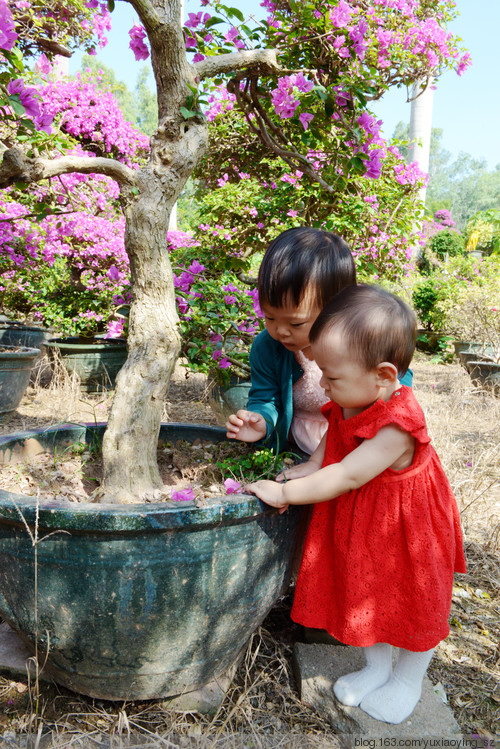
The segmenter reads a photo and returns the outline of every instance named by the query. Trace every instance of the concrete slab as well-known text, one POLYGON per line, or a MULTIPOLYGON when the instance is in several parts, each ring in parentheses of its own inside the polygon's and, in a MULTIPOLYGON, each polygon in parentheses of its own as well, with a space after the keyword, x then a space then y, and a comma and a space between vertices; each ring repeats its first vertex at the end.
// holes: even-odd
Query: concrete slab
MULTIPOLYGON (((32 659, 32 654, 20 638, 9 626, 5 621, 0 624, 0 673, 15 678, 27 678, 28 672, 32 678, 35 676, 35 665, 32 659)), ((40 674, 40 678, 43 679, 43 674, 40 674)))
POLYGON ((456 737, 460 735, 460 729, 450 708, 437 696, 429 679, 425 677, 421 699, 410 718, 398 725, 390 724, 375 720, 358 707, 347 707, 338 702, 333 693, 333 685, 340 676, 359 670, 366 664, 361 649, 338 645, 297 643, 294 648, 294 668, 302 702, 312 707, 329 722, 336 733, 346 735, 356 735, 370 739, 395 738, 399 739, 429 737, 439 738, 456 737))

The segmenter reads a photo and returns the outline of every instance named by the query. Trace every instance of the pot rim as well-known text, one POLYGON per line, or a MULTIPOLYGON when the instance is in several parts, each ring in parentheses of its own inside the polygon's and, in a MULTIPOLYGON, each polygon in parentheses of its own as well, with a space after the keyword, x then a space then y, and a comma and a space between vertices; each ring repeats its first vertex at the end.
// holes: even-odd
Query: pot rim
POLYGON ((127 343, 126 339, 99 339, 99 342, 87 342, 83 343, 79 341, 78 337, 70 337, 66 338, 63 337, 59 338, 53 338, 47 341, 45 345, 51 348, 58 348, 62 349, 69 348, 84 352, 85 349, 92 348, 93 351, 97 350, 112 349, 126 349, 127 343))
MULTIPOLYGON (((203 506, 197 507, 194 501, 184 502, 169 501, 154 503, 114 504, 109 503, 75 502, 36 497, 0 490, 0 524, 38 526, 38 532, 42 529, 49 531, 62 530, 74 533, 130 534, 176 530, 188 530, 216 525, 249 522, 260 516, 276 514, 277 510, 263 503, 253 495, 238 493, 227 496, 222 495, 206 499, 203 506)), ((11 443, 33 439, 43 435, 48 438, 58 432, 73 430, 84 437, 91 431, 104 430, 106 423, 91 424, 64 424, 48 428, 42 428, 0 436, 0 453, 6 451, 11 443)), ((225 428, 204 424, 173 422, 161 424, 163 428, 185 430, 197 428, 216 437, 225 434, 225 428)), ((37 454, 51 451, 40 449, 37 454)))
POLYGON ((9 359, 18 358, 33 358, 41 354, 39 348, 25 346, 15 345, 9 345, 0 343, 0 357, 9 359), (2 349, 13 349, 10 351, 5 351, 2 349))

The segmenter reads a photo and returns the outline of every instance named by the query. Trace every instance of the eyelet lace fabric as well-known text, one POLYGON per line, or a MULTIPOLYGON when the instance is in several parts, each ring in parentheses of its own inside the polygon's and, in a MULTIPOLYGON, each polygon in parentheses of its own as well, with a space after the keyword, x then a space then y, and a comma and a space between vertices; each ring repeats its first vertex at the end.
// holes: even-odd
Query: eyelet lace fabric
POLYGON ((321 371, 314 360, 310 360, 299 350, 295 355, 298 362, 304 371, 303 375, 293 386, 293 418, 291 428, 292 435, 296 443, 304 452, 311 454, 317 447, 327 428, 327 422, 321 411, 321 407, 329 401, 323 389, 320 385, 321 371))
POLYGON ((451 488, 427 434, 424 416, 410 388, 402 386, 388 402, 378 401, 360 414, 344 421, 340 407, 330 401, 322 410, 329 422, 324 465, 339 462, 365 439, 373 438, 384 425, 395 424, 415 437, 415 453, 412 465, 398 472, 390 468, 360 488, 329 501, 315 505, 307 532, 291 618, 308 627, 325 629, 341 642, 356 646, 369 646, 381 642, 413 651, 427 651, 435 646, 450 633, 448 624, 454 572, 466 572, 458 510, 451 488))

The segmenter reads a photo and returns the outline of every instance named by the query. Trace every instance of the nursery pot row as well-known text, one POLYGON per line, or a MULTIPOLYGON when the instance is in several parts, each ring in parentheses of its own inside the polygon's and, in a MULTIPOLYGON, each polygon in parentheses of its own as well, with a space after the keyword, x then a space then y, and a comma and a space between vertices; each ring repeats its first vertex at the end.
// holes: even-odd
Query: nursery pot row
MULTIPOLYGON (((281 515, 252 496, 240 494, 206 500, 202 507, 192 502, 124 505, 75 504, 0 491, 0 613, 33 651, 36 643, 46 674, 64 686, 90 696, 112 700, 156 698, 179 694, 205 685, 233 664, 251 635, 288 584, 302 514, 300 508, 291 508, 281 515)), ((20 461, 36 452, 60 452, 73 443, 92 443, 101 438, 104 425, 64 426, 0 437, 0 462, 20 461)), ((224 440, 224 429, 202 425, 166 424, 161 427, 160 441, 191 440, 224 440)))

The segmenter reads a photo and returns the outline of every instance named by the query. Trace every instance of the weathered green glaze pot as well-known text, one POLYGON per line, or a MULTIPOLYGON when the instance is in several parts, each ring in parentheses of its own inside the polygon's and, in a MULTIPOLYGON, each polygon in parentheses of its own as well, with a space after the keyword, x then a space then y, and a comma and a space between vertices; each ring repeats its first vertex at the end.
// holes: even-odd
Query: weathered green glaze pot
POLYGON ((468 370, 470 362, 475 361, 492 361, 492 358, 489 354, 487 349, 485 353, 480 353, 477 349, 473 350, 466 349, 459 352, 459 359, 461 364, 464 368, 468 370))
POLYGON ((476 361, 471 360, 467 362, 467 369, 473 383, 477 386, 492 390, 495 394, 500 395, 500 363, 489 361, 476 360, 476 361))
MULTIPOLYGON (((251 635, 288 584, 301 518, 301 508, 294 508, 281 515, 252 496, 239 494, 207 500, 206 506, 197 508, 193 502, 127 505, 72 504, 0 491, 0 612, 32 650, 37 640, 41 663, 48 649, 45 672, 62 685, 90 696, 112 700, 157 698, 194 690, 223 673, 235 661, 251 635), (25 526, 39 539, 35 549, 25 526), (37 569, 38 594, 35 602, 35 562, 37 569)), ((102 434, 104 426, 69 426, 0 437, 0 462, 18 461, 39 451, 59 452, 74 442, 92 442, 102 434)), ((160 440, 224 439, 224 430, 217 427, 175 424, 162 425, 160 440)))
POLYGON ((224 423, 230 414, 235 413, 240 409, 246 408, 249 393, 251 386, 251 382, 249 378, 243 378, 236 376, 231 376, 228 383, 224 386, 218 382, 214 376, 211 382, 209 393, 209 403, 217 418, 220 423, 224 423))
POLYGON ((75 373, 79 376, 81 390, 85 392, 97 392, 113 388, 117 375, 127 358, 127 351, 126 342, 122 340, 103 339, 98 342, 81 343, 77 337, 69 338, 57 338, 46 343, 50 350, 58 350, 65 368, 69 374, 75 373))
POLYGON ((39 348, 47 342, 50 336, 50 331, 41 327, 35 326, 27 326, 23 324, 14 322, 0 323, 0 345, 21 346, 32 348, 39 348))
POLYGON ((36 358, 40 353, 40 349, 0 344, 0 397, 0 421, 2 416, 15 410, 19 404, 29 383, 30 375, 36 358))

